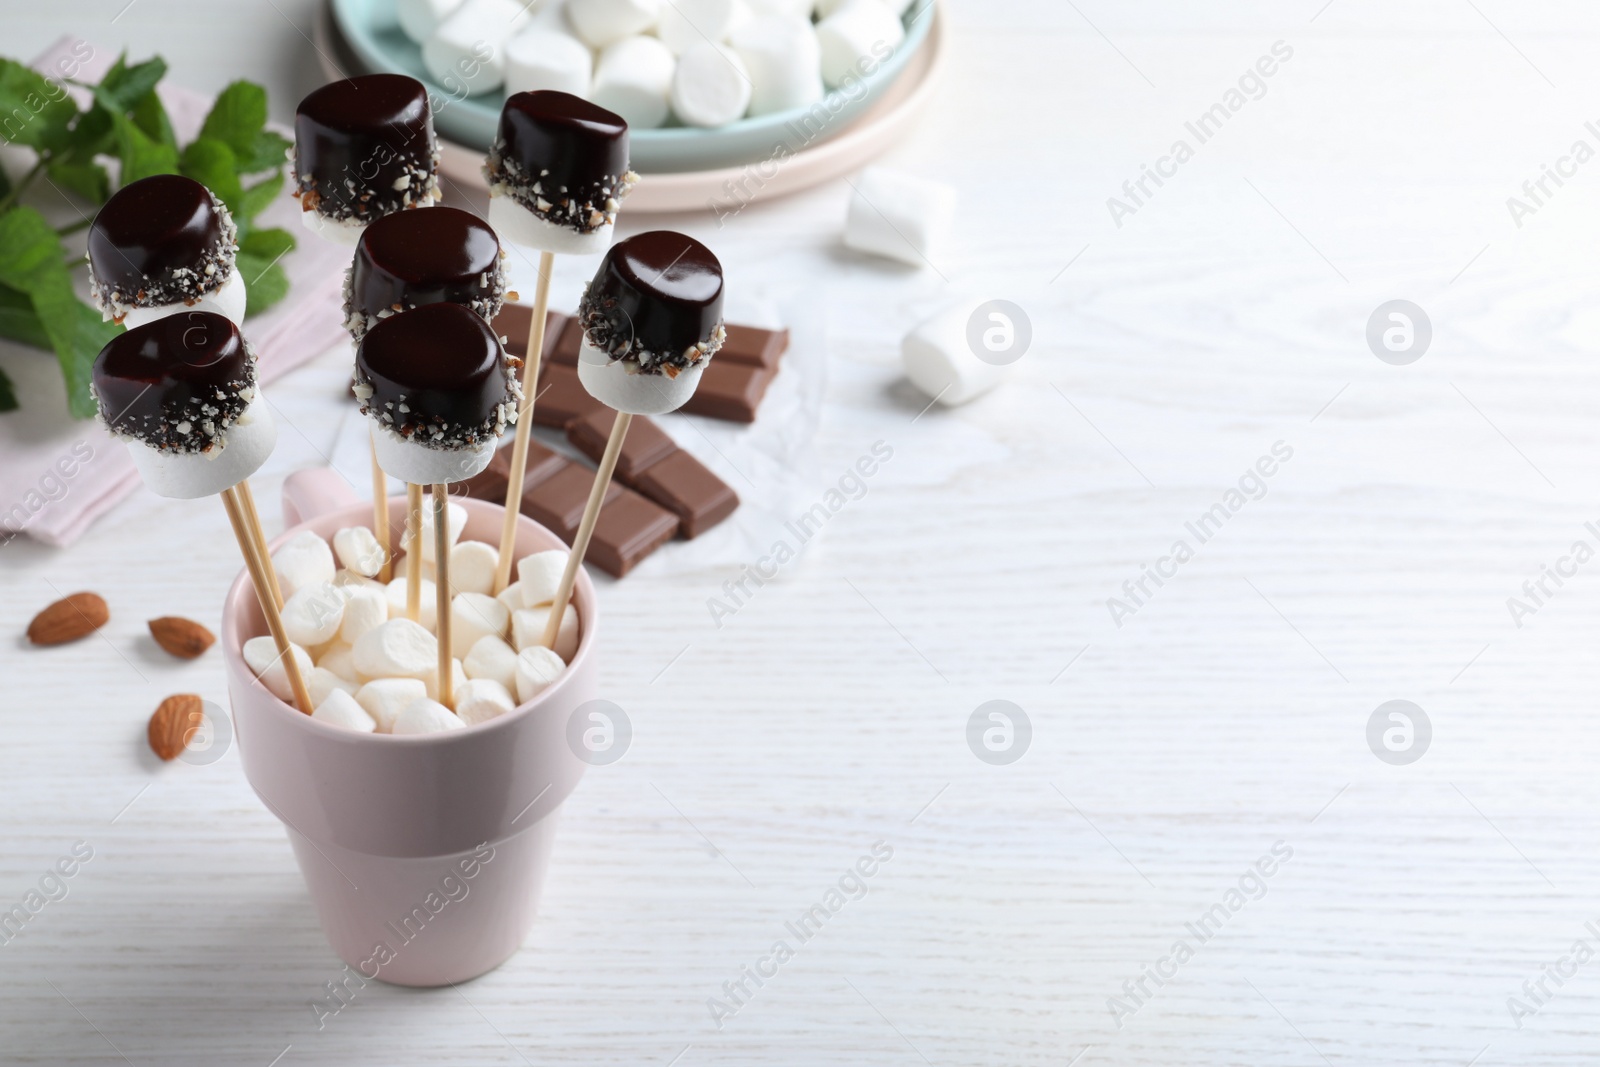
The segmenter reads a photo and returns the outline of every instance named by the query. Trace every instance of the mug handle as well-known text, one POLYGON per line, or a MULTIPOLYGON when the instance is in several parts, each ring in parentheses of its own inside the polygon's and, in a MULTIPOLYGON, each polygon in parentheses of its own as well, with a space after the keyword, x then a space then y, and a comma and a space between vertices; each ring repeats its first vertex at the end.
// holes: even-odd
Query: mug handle
POLYGON ((282 509, 286 527, 292 528, 360 501, 346 479, 330 468, 312 468, 293 472, 285 479, 282 489, 282 509))

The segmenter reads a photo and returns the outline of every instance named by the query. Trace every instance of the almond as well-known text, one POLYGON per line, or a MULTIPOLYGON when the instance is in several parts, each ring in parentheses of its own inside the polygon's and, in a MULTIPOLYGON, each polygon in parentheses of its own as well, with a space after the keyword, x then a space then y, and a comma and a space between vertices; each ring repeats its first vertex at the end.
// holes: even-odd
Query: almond
POLYGON ((203 702, 197 694, 180 694, 169 697, 160 704, 150 719, 147 728, 148 743, 157 756, 164 761, 170 761, 184 750, 192 736, 203 725, 203 702))
POLYGON ((109 620, 109 611, 105 600, 95 593, 80 592, 54 602, 33 618, 26 635, 34 645, 51 646, 79 640, 103 626, 109 620))
POLYGON ((148 621, 148 628, 154 640, 163 650, 176 657, 184 659, 193 659, 202 655, 215 641, 215 636, 201 624, 182 617, 162 617, 148 621))

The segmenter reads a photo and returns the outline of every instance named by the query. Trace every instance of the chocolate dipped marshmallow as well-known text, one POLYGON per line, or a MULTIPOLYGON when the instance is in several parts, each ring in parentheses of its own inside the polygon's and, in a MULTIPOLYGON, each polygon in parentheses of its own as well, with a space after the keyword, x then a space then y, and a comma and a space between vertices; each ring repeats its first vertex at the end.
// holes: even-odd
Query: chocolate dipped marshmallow
POLYGON ((444 205, 428 211, 396 212, 370 224, 360 237, 351 268, 346 274, 345 299, 346 329, 357 344, 379 322, 402 312, 433 303, 448 302, 463 305, 491 323, 503 307, 506 290, 504 252, 493 229, 471 213, 444 205))
POLYGON ((132 182, 113 195, 96 215, 87 238, 92 300, 105 318, 133 328, 174 313, 192 310, 212 311, 235 321, 243 320, 246 303, 245 286, 234 264, 237 250, 236 228, 225 205, 203 184, 181 175, 156 175, 132 182))
POLYGON ((722 310, 724 289, 721 265, 708 248, 688 236, 670 231, 651 231, 620 242, 609 250, 579 304, 578 319, 583 331, 578 367, 579 379, 590 394, 618 412, 651 415, 675 410, 690 399, 705 367, 726 339, 722 310))
POLYGON ((515 422, 522 392, 494 330, 481 317, 459 304, 440 301, 386 318, 367 332, 357 349, 354 389, 363 411, 377 423, 374 445, 380 467, 391 476, 416 485, 456 483, 476 475, 487 466, 507 425, 515 422))
POLYGON ((101 420, 113 437, 126 443, 145 483, 162 497, 190 499, 216 494, 245 480, 265 462, 276 443, 276 428, 258 388, 256 359, 235 323, 219 314, 189 310, 135 327, 110 340, 93 364, 91 384, 101 420))
POLYGON ((438 151, 427 92, 418 80, 399 74, 373 74, 335 82, 316 90, 302 100, 296 113, 294 161, 295 193, 301 203, 303 225, 320 235, 342 243, 355 244, 365 226, 379 218, 402 210, 431 205, 440 196, 437 179, 438 151))
POLYGON ((507 241, 557 254, 594 254, 608 246, 621 202, 639 179, 629 166, 628 125, 621 117, 572 94, 548 90, 513 94, 507 100, 484 168, 490 191, 489 222, 507 241))

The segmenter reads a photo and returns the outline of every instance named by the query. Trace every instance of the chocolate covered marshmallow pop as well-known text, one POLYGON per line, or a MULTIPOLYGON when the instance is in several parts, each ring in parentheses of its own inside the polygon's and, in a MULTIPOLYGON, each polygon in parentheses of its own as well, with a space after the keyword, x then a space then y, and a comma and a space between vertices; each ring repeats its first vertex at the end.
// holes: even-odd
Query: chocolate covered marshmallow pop
MULTIPOLYGON (((630 169, 628 125, 621 117, 571 94, 549 90, 517 93, 506 100, 484 170, 490 189, 489 222, 508 241, 540 250, 539 273, 522 381, 529 409, 536 391, 555 253, 591 254, 603 251, 609 244, 621 202, 639 179, 630 169)), ((493 587, 498 595, 509 583, 516 522, 526 464, 531 410, 522 411, 513 447, 500 549, 501 559, 493 587)))
POLYGON ((358 242, 352 266, 346 277, 345 298, 346 327, 356 344, 377 323, 396 314, 428 304, 446 302, 464 305, 491 324, 503 306, 505 297, 505 254, 493 229, 471 213, 444 205, 428 211, 396 212, 369 225, 358 242))
POLYGON ((724 286, 721 265, 708 248, 688 236, 670 231, 652 231, 621 241, 608 251, 579 304, 579 322, 583 332, 578 375, 587 392, 617 412, 553 605, 541 644, 553 647, 581 563, 588 546, 632 417, 666 413, 689 401, 706 365, 721 347, 726 337, 723 315, 724 286))
MULTIPOLYGON (((369 224, 408 209, 431 206, 440 196, 437 178, 438 150, 427 91, 418 80, 398 74, 376 74, 336 81, 314 91, 300 102, 295 120, 294 194, 301 202, 303 226, 336 243, 356 244, 369 224)), ((391 572, 388 490, 374 446, 372 470, 375 535, 384 554, 379 576, 386 580, 391 572)), ((420 524, 420 501, 414 500, 407 519, 413 530, 420 524)))
POLYGON ((178 175, 155 175, 128 184, 111 197, 96 215, 87 238, 92 300, 105 317, 132 328, 176 312, 195 310, 214 312, 237 322, 243 320, 246 304, 245 286, 235 266, 236 228, 226 207, 200 182, 178 175))
MULTIPOLYGON (((496 335, 482 318, 462 305, 441 301, 386 318, 366 333, 357 350, 354 388, 364 411, 375 423, 374 441, 381 469, 413 486, 433 485, 440 703, 451 707, 451 655, 447 486, 479 474, 491 460, 499 437, 517 414, 521 391, 496 335)), ((408 559, 408 616, 417 619, 421 551, 419 523, 413 530, 408 559)))
POLYGON ((415 79, 399 74, 375 74, 337 81, 316 90, 302 100, 296 113, 294 162, 295 194, 301 201, 302 223, 310 230, 335 241, 354 245, 366 225, 393 212, 432 204, 439 196, 437 177, 438 152, 426 89, 415 79))
POLYGON ((92 368, 91 386, 102 422, 114 438, 124 442, 146 485, 159 495, 178 500, 221 495, 299 709, 309 715, 314 710, 281 620, 282 599, 247 479, 269 458, 276 441, 276 430, 258 386, 256 360, 236 324, 213 312, 187 311, 138 326, 115 337, 100 351, 92 368))

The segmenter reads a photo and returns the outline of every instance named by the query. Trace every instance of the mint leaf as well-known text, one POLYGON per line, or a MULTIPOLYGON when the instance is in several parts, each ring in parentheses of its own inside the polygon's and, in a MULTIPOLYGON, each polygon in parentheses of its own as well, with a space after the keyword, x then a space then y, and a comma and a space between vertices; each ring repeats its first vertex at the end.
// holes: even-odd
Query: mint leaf
POLYGON ((111 116, 104 107, 97 102, 88 112, 84 113, 70 132, 63 151, 57 153, 58 158, 77 163, 93 162, 96 156, 116 154, 116 143, 111 116))
POLYGON ((271 130, 263 130, 257 133, 248 153, 240 154, 235 148, 240 174, 251 174, 283 166, 287 160, 287 154, 292 147, 290 140, 271 130))
POLYGON ((236 217, 242 214, 242 188, 235 166, 235 158, 230 148, 223 142, 202 137, 183 150, 180 163, 181 173, 205 185, 226 204, 236 217))
POLYGON ((0 59, 0 142, 52 149, 65 139, 68 126, 77 113, 77 106, 62 85, 10 59, 0 59))
POLYGON ((0 369, 0 414, 17 410, 19 406, 11 381, 0 369))
POLYGON ((110 178, 104 167, 94 163, 53 162, 47 166, 47 175, 52 182, 96 204, 103 204, 110 196, 110 178))
POLYGON ((176 150, 177 141, 166 110, 158 94, 152 89, 142 97, 131 109, 131 116, 134 124, 153 140, 176 150))
POLYGON ((11 182, 3 167, 0 167, 0 199, 9 195, 12 187, 11 182))
POLYGON ((253 185, 243 189, 240 201, 239 214, 247 220, 251 220, 272 203, 283 189, 284 183, 283 173, 280 171, 253 185))
MULTIPOLYGON (((160 143, 150 137, 124 114, 119 104, 101 87, 96 87, 94 93, 98 104, 108 116, 121 165, 119 176, 119 187, 151 175, 178 172, 178 154, 169 146, 160 143)), ((75 163, 88 160, 74 159, 75 163)))
POLYGON ((52 273, 66 274, 58 236, 38 211, 30 207, 19 206, 0 214, 0 284, 30 294, 36 281, 52 273))
POLYGON ((145 96, 153 91, 155 86, 164 76, 167 70, 166 62, 158 56, 131 67, 126 66, 125 51, 102 79, 95 93, 96 99, 104 101, 107 109, 116 112, 129 112, 145 96))
POLYGON ((47 349, 51 346, 50 339, 33 308, 32 302, 27 294, 6 286, 0 286, 0 336, 37 348, 47 349))
POLYGON ((267 117, 267 99, 264 87, 245 81, 235 81, 219 93, 202 127, 201 138, 219 141, 227 145, 239 158, 247 158, 253 155, 257 135, 264 127, 267 117))
POLYGON ((241 252, 236 258, 236 266, 245 282, 247 295, 247 317, 256 315, 282 300, 289 291, 288 277, 281 265, 271 260, 241 252))
POLYGON ((287 231, 279 228, 270 228, 252 232, 240 240, 239 251, 243 254, 271 262, 275 261, 296 247, 296 238, 287 231))

